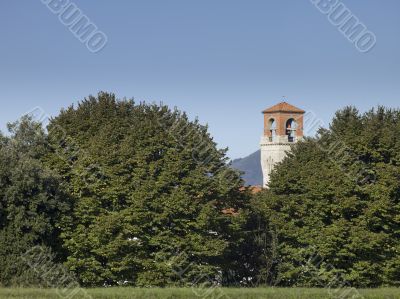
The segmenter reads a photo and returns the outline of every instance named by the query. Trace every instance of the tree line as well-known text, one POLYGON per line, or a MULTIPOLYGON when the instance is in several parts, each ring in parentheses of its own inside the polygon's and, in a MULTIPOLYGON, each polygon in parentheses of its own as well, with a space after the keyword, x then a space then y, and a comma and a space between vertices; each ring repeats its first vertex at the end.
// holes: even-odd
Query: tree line
POLYGON ((83 287, 122 285, 148 287, 184 286, 208 283, 214 285, 253 287, 261 285, 315 287, 349 285, 359 287, 370 287, 399 284, 400 270, 400 137, 400 111, 379 107, 363 114, 350 106, 337 112, 329 128, 320 129, 317 136, 299 142, 272 174, 270 188, 254 195, 242 185, 241 174, 231 168, 224 148, 220 150, 208 131, 198 120, 190 121, 185 113, 165 106, 118 99, 111 93, 101 92, 59 112, 45 128, 29 115, 8 126, 9 134, 0 136, 0 286, 35 286, 44 284, 42 272, 36 270, 22 257, 33 248, 38 247, 52 256, 52 263, 66 267, 83 287))

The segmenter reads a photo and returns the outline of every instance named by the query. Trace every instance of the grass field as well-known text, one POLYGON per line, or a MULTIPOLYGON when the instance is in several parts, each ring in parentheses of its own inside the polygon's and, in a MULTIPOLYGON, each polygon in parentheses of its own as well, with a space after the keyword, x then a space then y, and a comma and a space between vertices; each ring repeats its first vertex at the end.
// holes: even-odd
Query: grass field
MULTIPOLYGON (((211 289, 173 289, 146 289, 124 288, 90 289, 80 290, 79 293, 68 292, 63 294, 53 289, 15 289, 0 288, 0 298, 36 299, 61 298, 75 298, 112 299, 117 298, 146 299, 207 299, 253 299, 257 298, 276 299, 296 299, 329 298, 349 298, 356 293, 354 291, 348 294, 351 296, 346 296, 343 290, 338 291, 336 296, 331 296, 328 290, 322 289, 288 288, 264 288, 244 289, 226 288, 210 290, 211 289)), ((359 297, 352 298, 385 299, 400 298, 400 289, 390 288, 358 290, 359 297)))

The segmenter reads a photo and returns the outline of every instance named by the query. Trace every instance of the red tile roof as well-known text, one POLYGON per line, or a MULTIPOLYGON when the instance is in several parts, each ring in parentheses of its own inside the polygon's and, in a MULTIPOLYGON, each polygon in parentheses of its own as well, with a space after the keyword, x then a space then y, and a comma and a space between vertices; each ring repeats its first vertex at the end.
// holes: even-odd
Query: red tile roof
POLYGON ((252 185, 250 186, 243 186, 239 188, 239 191, 243 192, 248 191, 250 191, 251 194, 256 194, 262 191, 264 189, 261 186, 257 185, 252 185))
POLYGON ((271 107, 264 110, 263 113, 271 113, 282 112, 301 113, 305 113, 305 111, 294 106, 285 102, 281 102, 281 103, 275 105, 271 107))
POLYGON ((227 215, 236 216, 240 214, 233 208, 226 208, 228 209, 223 209, 222 212, 223 214, 227 215))

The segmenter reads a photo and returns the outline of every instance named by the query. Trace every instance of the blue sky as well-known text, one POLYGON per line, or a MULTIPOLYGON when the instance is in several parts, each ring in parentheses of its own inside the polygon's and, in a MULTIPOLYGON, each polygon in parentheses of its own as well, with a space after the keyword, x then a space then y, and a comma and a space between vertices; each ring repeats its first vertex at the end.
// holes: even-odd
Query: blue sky
POLYGON ((90 53, 41 1, 0 0, 0 90, 1 94, 0 127, 4 130, 6 123, 17 119, 25 112, 38 105, 51 115, 56 115, 60 109, 101 90, 114 92, 118 97, 133 97, 139 100, 162 102, 186 111, 193 118, 198 116, 202 123, 208 123, 212 134, 220 146, 230 148, 229 155, 234 158, 245 156, 257 150, 263 126, 261 110, 278 102, 285 96, 290 103, 312 112, 327 124, 335 111, 343 106, 353 104, 363 111, 379 104, 392 107, 400 107, 400 40, 400 20, 399 16, 400 0, 345 0, 341 1, 377 36, 377 44, 369 53, 361 53, 307 0, 200 0, 179 0, 73 1, 106 36, 109 42, 100 53, 90 53))

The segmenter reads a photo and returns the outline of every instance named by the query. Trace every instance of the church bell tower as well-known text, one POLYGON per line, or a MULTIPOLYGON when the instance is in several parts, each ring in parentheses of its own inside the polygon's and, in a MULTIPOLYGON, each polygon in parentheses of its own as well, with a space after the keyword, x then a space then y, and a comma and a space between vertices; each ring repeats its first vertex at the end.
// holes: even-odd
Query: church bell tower
POLYGON ((290 151, 292 145, 303 138, 303 118, 305 111, 302 110, 285 102, 282 102, 263 111, 264 119, 264 133, 261 139, 261 163, 263 175, 263 187, 267 189, 270 179, 270 175, 275 165, 279 162, 283 160, 289 150, 290 151))

